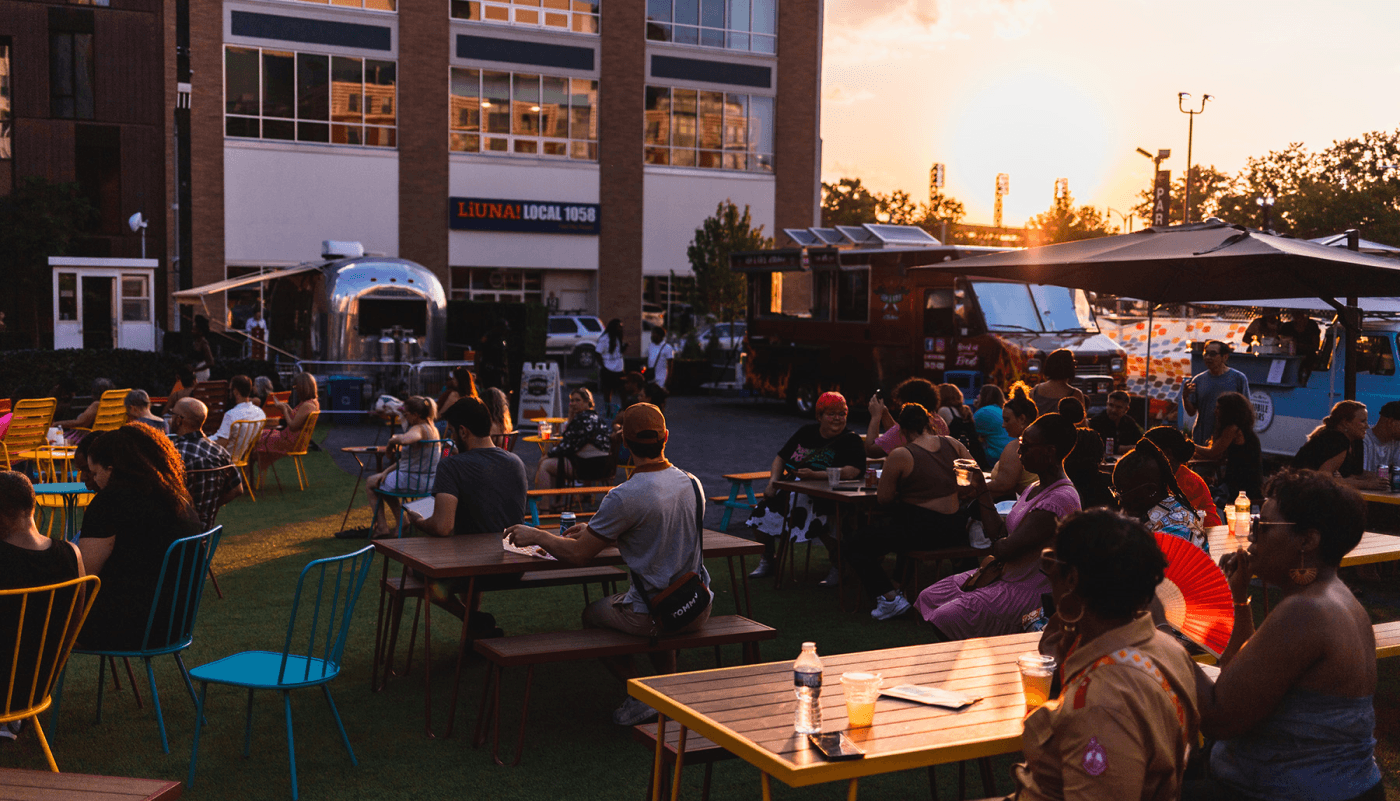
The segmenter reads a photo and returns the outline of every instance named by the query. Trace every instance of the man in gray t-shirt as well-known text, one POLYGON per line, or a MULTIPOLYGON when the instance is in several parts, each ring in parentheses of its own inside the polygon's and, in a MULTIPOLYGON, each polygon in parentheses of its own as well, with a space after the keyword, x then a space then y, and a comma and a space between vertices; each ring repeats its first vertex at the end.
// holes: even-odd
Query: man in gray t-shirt
MULTIPOLYGON (((632 477, 609 492, 590 521, 574 526, 562 536, 525 525, 512 526, 507 532, 518 546, 539 545, 555 557, 572 564, 586 564, 606 546, 615 544, 628 568, 639 577, 653 596, 690 571, 698 572, 708 586, 710 580, 702 559, 702 537, 696 519, 703 516, 704 493, 697 480, 670 464, 663 455, 667 436, 664 415, 653 404, 641 403, 629 407, 620 415, 623 437, 637 464, 632 477)), ((614 629, 641 636, 653 636, 659 631, 638 588, 634 585, 625 592, 598 600, 584 610, 584 627, 614 629)), ((630 726, 654 718, 657 712, 636 699, 628 698, 613 714, 615 724, 630 726)), ((623 681, 638 676, 629 657, 604 659, 609 669, 623 681)), ((649 654, 658 672, 674 672, 674 651, 649 654)), ((698 630, 709 618, 709 608, 682 631, 698 630)))
POLYGON ((1215 432, 1215 405, 1219 396, 1227 392, 1237 392, 1248 398, 1250 393, 1248 379, 1242 372, 1228 367, 1227 363, 1231 350, 1228 344, 1218 340, 1208 340, 1203 347, 1203 357, 1207 370, 1191 378, 1184 386, 1180 398, 1187 414, 1196 415, 1196 420, 1192 430, 1192 439, 1199 444, 1208 443, 1215 432))

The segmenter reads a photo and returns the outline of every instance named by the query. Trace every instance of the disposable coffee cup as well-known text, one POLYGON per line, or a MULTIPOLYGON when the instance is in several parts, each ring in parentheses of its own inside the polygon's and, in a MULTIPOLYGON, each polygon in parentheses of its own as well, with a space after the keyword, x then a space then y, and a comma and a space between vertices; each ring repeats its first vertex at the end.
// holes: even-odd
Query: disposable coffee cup
POLYGON ((827 470, 827 476, 830 489, 835 489, 841 480, 841 467, 829 467, 827 470))
POLYGON ((972 486, 971 472, 975 470, 980 471, 980 466, 975 460, 969 459, 955 459, 953 463, 955 468, 957 485, 961 487, 968 487, 972 486))
POLYGON ((1048 699, 1056 663, 1055 657, 1035 653, 1029 653, 1018 657, 1018 666, 1022 682, 1026 706, 1029 711, 1045 703, 1048 699))
POLYGON ((879 673, 857 672, 843 673, 840 680, 844 691, 849 726, 855 729, 872 725, 875 705, 882 682, 882 677, 879 673))

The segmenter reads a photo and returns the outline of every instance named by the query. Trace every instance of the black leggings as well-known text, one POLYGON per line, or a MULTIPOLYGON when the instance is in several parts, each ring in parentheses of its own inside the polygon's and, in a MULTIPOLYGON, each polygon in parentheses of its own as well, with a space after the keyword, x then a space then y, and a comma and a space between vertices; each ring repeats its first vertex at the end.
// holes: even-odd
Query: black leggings
POLYGON ((873 595, 883 595, 893 589, 894 585, 883 569, 883 558, 891 552, 902 553, 913 550, 928 550, 968 546, 967 528, 968 512, 962 509, 952 514, 939 513, 914 505, 900 502, 886 511, 874 524, 858 534, 847 538, 842 550, 847 562, 859 577, 867 591, 873 595))

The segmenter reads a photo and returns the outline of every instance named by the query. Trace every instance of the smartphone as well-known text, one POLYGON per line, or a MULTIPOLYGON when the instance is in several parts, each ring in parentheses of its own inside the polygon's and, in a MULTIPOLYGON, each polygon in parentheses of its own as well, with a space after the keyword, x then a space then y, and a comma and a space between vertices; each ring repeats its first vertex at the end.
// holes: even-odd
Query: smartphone
POLYGON ((829 761, 840 761, 864 758, 865 754, 849 737, 845 732, 834 732, 808 735, 811 744, 829 761))

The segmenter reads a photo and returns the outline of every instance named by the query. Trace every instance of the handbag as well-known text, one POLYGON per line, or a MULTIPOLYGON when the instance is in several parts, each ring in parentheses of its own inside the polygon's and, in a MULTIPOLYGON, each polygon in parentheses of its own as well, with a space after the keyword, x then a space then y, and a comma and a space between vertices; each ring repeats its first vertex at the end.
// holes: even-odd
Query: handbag
MULTIPOLYGON (((670 633, 682 630, 695 621, 709 608, 712 598, 709 589, 698 571, 688 571, 654 595, 650 595, 643 580, 635 571, 631 571, 631 578, 645 602, 654 622, 662 633, 670 633)), ((697 556, 702 558, 703 540, 703 505, 698 480, 689 475, 696 500, 696 518, 697 556)))
POLYGON ((963 584, 962 589, 968 592, 985 587, 1001 579, 1005 569, 1005 563, 989 555, 984 558, 975 573, 963 584))

